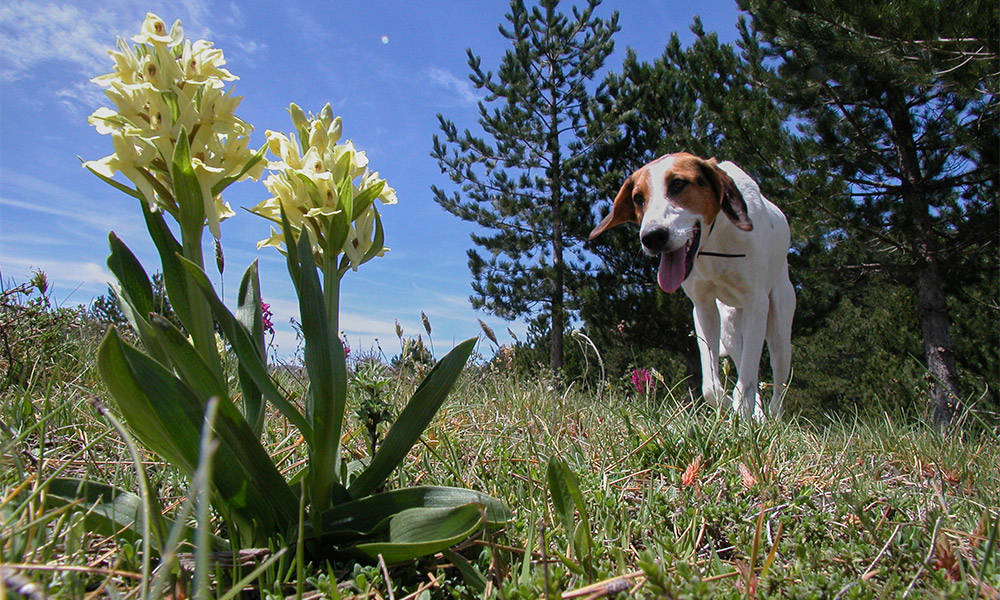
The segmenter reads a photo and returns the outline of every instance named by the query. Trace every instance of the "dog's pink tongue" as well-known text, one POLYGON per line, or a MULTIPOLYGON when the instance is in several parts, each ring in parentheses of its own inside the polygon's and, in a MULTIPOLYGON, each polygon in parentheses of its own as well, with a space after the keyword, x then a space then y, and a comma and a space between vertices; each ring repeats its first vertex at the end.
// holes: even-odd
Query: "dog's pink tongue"
POLYGON ((680 286, 684 278, 686 267, 685 263, 686 253, 686 246, 680 248, 670 253, 662 253, 657 275, 658 284, 662 290, 668 293, 676 291, 680 286))

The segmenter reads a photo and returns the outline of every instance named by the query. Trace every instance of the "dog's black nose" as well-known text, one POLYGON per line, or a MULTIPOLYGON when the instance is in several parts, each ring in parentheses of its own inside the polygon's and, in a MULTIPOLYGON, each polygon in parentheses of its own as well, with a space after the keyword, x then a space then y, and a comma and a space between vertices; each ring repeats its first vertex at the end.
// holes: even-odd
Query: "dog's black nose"
POLYGON ((658 228, 641 235, 641 242, 649 251, 654 253, 661 252, 668 242, 670 237, 668 229, 658 228))

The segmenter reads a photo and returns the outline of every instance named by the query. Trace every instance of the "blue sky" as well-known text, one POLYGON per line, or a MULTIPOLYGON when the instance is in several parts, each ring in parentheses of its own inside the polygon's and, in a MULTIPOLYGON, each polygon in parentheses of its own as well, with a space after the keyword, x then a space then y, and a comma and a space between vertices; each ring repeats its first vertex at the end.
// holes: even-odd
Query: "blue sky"
MULTIPOLYGON (((110 104, 90 78, 111 71, 107 48, 137 33, 145 12, 154 12, 169 23, 181 18, 187 38, 211 40, 226 53, 227 68, 239 77, 234 92, 244 98, 236 114, 254 125, 253 147, 263 144, 265 129, 291 131, 287 108, 290 101, 316 113, 328 101, 343 119, 344 137, 368 153, 372 166, 398 191, 399 204, 382 208, 389 253, 346 275, 342 286, 341 323, 351 347, 371 348, 376 337, 389 356, 400 350, 393 328, 397 319, 409 335, 423 332, 419 312, 424 311, 432 322, 434 345, 438 352, 480 332, 476 317, 488 322, 503 343, 509 341, 508 326, 523 339, 524 323, 509 323, 472 309, 468 300, 471 289, 466 259, 471 226, 448 214, 433 201, 430 186, 449 184, 429 154, 438 113, 475 132, 479 95, 467 80, 466 48, 483 57, 483 67, 494 70, 507 46, 497 29, 510 5, 502 1, 342 2, 214 2, 207 0, 136 2, 118 0, 52 3, 11 1, 0 7, 0 163, 0 274, 5 282, 26 280, 34 269, 45 270, 53 287, 53 299, 63 305, 88 304, 107 289, 107 232, 113 229, 137 254, 149 273, 159 270, 154 250, 147 238, 136 201, 109 188, 81 167, 78 158, 96 159, 111 153, 110 137, 99 135, 85 120, 96 107, 110 104)), ((287 319, 296 315, 294 295, 281 256, 272 249, 256 250, 256 241, 267 236, 267 222, 242 210, 269 196, 261 183, 245 182, 230 187, 223 196, 239 213, 222 226, 227 271, 223 282, 226 298, 232 300, 241 273, 254 258, 260 258, 263 295, 275 312, 280 353, 293 352, 296 343, 287 319)), ((672 1, 608 0, 597 10, 605 17, 618 10, 622 27, 606 69, 618 69, 629 46, 645 61, 659 56, 673 30, 690 42, 689 25, 696 14, 725 41, 734 39, 737 10, 734 0, 672 1)))

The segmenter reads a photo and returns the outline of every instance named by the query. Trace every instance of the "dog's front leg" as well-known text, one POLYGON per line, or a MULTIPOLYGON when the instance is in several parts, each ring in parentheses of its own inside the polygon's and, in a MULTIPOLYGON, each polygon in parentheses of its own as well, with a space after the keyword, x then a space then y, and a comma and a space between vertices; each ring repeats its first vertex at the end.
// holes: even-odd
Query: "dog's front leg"
POLYGON ((723 401, 725 393, 719 378, 719 363, 720 317, 714 298, 703 301, 694 301, 693 315, 701 363, 702 375, 702 391, 704 399, 712 406, 717 406, 723 401))
POLYGON ((737 363, 738 379, 733 395, 733 408, 743 420, 748 420, 754 417, 763 418, 762 406, 759 405, 757 390, 760 361, 763 348, 768 308, 768 297, 763 295, 744 307, 742 323, 742 353, 737 363))

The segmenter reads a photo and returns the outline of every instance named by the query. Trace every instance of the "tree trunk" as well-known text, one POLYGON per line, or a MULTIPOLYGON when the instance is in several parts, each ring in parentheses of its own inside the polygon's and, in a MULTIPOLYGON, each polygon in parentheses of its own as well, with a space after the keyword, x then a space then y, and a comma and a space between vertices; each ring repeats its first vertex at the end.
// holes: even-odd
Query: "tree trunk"
POLYGON ((552 199, 552 232, 553 266, 551 309, 551 334, 552 332, 550 359, 550 368, 555 374, 563 368, 563 335, 565 327, 564 286, 562 224, 560 207, 561 201, 561 178, 557 176, 553 180, 552 199))
POLYGON ((902 178, 903 211, 912 224, 911 243, 918 267, 917 278, 918 315, 922 332, 925 363, 932 381, 930 395, 933 423, 942 431, 952 422, 958 407, 958 378, 950 332, 950 321, 944 292, 934 231, 931 223, 928 197, 933 192, 925 187, 910 111, 902 95, 889 90, 887 110, 892 126, 892 134, 897 148, 902 178))
POLYGON ((945 429, 952 421, 956 414, 959 404, 957 372, 950 333, 950 321, 938 265, 933 259, 921 267, 917 277, 917 287, 919 306, 918 312, 923 338, 924 355, 929 374, 932 379, 930 395, 933 412, 933 420, 938 429, 945 429))
MULTIPOLYGON (((549 177, 551 206, 553 266, 551 310, 551 334, 550 369, 557 374, 562 370, 564 354, 563 336, 565 325, 564 290, 564 274, 561 205, 561 181, 562 177, 561 148, 559 133, 559 105, 557 85, 554 81, 556 68, 551 62, 548 66, 548 82, 552 85, 549 89, 549 112, 548 149, 550 161, 549 168, 549 177)), ((547 6, 548 23, 554 22, 554 4, 547 6)), ((550 27, 547 36, 552 32, 550 27)))

